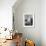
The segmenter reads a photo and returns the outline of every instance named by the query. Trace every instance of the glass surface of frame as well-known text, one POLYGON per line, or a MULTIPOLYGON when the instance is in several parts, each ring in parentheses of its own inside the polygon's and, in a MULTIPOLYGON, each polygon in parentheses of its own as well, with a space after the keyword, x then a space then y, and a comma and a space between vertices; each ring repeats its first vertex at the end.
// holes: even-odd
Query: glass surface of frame
POLYGON ((23 17, 23 23, 24 27, 34 27, 34 15, 30 14, 24 14, 23 17))

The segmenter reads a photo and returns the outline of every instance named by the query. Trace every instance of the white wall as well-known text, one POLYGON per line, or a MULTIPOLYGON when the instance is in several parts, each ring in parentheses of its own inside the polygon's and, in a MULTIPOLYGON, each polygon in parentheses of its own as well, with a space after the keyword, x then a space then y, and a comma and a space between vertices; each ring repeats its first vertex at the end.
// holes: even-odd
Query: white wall
POLYGON ((16 1, 17 0, 0 0, 0 27, 6 27, 10 29, 12 28, 12 7, 16 1))
POLYGON ((41 22, 40 26, 41 24, 41 34, 42 46, 46 46, 46 0, 42 0, 41 3, 41 19, 40 24, 41 22))
POLYGON ((17 29, 18 30, 18 32, 22 32, 23 33, 24 38, 28 38, 28 39, 31 39, 35 41, 36 46, 41 46, 42 43, 42 46, 46 46, 45 42, 46 43, 46 41, 45 41, 46 39, 45 38, 46 38, 45 34, 46 35, 46 31, 45 31, 46 29, 45 28, 46 27, 46 21, 45 21, 46 19, 45 18, 46 18, 46 13, 45 12, 46 12, 45 8, 46 9, 45 7, 46 7, 45 4, 46 4, 46 1, 45 0, 24 0, 19 5, 17 5, 17 8, 15 4, 13 8, 14 16, 16 17, 14 19, 15 19, 15 29, 17 29), (35 17, 34 21, 35 20, 35 24, 34 25, 35 27, 33 27, 31 28, 31 27, 25 27, 23 26, 23 15, 24 13, 34 14, 35 17), (34 13, 35 13, 35 14, 34 13))

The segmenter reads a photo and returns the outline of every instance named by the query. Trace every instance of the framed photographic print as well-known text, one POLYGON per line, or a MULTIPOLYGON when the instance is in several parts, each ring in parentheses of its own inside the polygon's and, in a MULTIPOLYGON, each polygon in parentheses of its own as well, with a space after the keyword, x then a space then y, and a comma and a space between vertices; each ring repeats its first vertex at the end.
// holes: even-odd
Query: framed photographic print
POLYGON ((25 27, 34 27, 34 15, 30 14, 24 14, 23 19, 24 28, 25 27))

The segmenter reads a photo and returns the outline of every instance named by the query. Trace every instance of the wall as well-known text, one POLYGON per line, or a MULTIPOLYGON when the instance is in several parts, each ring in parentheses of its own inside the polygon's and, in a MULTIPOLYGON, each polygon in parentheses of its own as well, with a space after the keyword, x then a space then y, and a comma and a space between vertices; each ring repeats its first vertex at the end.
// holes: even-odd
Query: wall
POLYGON ((40 24, 41 30, 41 34, 42 46, 46 46, 46 0, 42 0, 41 3, 41 19, 40 23, 42 24, 40 24))
POLYGON ((0 27, 6 27, 10 29, 12 29, 12 8, 13 4, 17 1, 15 0, 0 0, 0 27))
POLYGON ((14 25, 15 24, 15 30, 18 30, 18 32, 22 32, 23 33, 23 36, 25 40, 27 38, 27 39, 30 39, 35 41, 36 46, 46 46, 46 44, 45 43, 46 41, 45 40, 46 37, 45 36, 46 33, 45 32, 46 32, 45 30, 46 30, 45 28, 46 26, 45 25, 46 25, 46 23, 45 23, 46 21, 45 21, 45 18, 46 17, 45 14, 44 14, 46 10, 45 10, 45 6, 44 5, 45 5, 45 0, 44 1, 43 0, 24 0, 19 5, 17 5, 17 8, 16 5, 13 6, 14 19, 15 19, 14 25), (35 21, 34 27, 25 27, 23 26, 23 15, 24 13, 34 14, 35 18, 34 20, 35 21), (43 21, 42 21, 43 20, 43 21), (44 30, 44 31, 43 30, 44 30), (44 34, 45 33, 45 34, 44 34), (44 35, 43 34, 44 34, 44 35), (43 37, 44 37, 44 38, 43 37), (42 38, 43 38, 43 39, 42 38), (44 40, 43 40, 44 39, 44 40), (41 45, 42 44, 42 45, 41 45))

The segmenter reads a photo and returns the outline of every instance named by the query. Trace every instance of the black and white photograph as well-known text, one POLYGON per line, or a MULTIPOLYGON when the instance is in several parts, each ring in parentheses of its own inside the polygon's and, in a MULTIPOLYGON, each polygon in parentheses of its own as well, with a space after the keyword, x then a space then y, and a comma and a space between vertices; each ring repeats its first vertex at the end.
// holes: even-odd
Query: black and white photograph
POLYGON ((25 16, 24 14, 24 27, 30 27, 34 26, 34 17, 35 16, 31 15, 26 14, 25 16))

